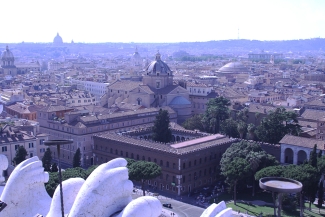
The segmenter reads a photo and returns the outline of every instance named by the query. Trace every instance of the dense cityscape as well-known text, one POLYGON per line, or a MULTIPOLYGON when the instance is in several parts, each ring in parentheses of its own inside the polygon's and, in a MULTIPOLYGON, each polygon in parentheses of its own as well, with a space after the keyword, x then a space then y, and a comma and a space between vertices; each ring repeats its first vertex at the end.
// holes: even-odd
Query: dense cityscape
MULTIPOLYGON (((45 187, 51 198, 58 184, 56 177, 59 161, 63 168, 63 179, 78 177, 87 178, 96 167, 117 158, 127 158, 130 178, 138 188, 133 191, 159 195, 206 209, 212 202, 229 201, 234 211, 249 216, 264 215, 260 212, 236 206, 236 201, 266 201, 273 204, 272 196, 259 188, 259 180, 264 177, 283 177, 297 180, 305 186, 298 196, 287 195, 283 202, 283 216, 299 216, 303 206, 305 216, 323 216, 325 212, 322 206, 325 165, 324 144, 325 122, 325 40, 321 38, 281 41, 264 41, 240 39, 202 42, 164 43, 85 43, 65 42, 58 32, 51 43, 1 43, 0 92, 1 154, 8 158, 8 166, 3 175, 6 181, 18 164, 24 160, 36 156, 43 161, 43 166, 50 174, 50 180, 45 187), (71 140, 70 144, 62 145, 60 154, 55 146, 44 146, 48 140, 71 140), (152 163, 156 164, 150 176, 140 175, 139 168, 149 168, 152 163), (299 203, 299 196, 303 198, 307 205, 299 203)), ((170 207, 167 202, 163 205, 173 212, 160 216, 191 216, 170 207)))

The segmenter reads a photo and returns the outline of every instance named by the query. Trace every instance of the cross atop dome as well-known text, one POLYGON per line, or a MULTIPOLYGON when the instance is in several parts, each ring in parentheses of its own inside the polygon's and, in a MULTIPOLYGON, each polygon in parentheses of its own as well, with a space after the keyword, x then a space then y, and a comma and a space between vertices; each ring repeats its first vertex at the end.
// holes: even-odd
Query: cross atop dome
POLYGON ((159 50, 157 50, 156 59, 156 61, 161 60, 161 56, 159 52, 159 50))

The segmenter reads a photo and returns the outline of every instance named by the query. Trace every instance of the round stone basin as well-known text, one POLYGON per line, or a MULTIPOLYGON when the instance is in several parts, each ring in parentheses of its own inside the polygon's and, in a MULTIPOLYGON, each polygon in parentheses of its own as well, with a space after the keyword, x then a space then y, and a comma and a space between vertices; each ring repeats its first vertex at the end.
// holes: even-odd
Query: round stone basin
POLYGON ((262 189, 274 192, 281 193, 296 193, 301 191, 303 186, 301 183, 295 180, 286 178, 276 177, 264 177, 266 178, 261 178, 259 181, 259 185, 262 189))
POLYGON ((69 144, 73 143, 73 140, 46 140, 48 141, 44 141, 44 145, 49 146, 60 145, 69 144))

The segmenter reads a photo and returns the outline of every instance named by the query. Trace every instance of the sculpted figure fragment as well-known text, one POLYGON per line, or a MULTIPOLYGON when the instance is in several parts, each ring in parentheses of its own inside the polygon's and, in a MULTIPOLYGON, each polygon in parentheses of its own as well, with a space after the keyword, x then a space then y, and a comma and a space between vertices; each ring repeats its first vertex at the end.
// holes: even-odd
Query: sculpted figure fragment
MULTIPOLYGON (((161 215, 162 211, 162 206, 159 200, 150 196, 145 196, 132 200, 133 183, 128 178, 127 160, 121 158, 117 158, 101 165, 94 170, 89 177, 85 180, 81 178, 72 178, 62 182, 65 214, 71 217, 157 217, 161 215)), ((44 185, 49 179, 49 174, 45 172, 41 161, 36 157, 32 157, 20 163, 14 170, 10 176, 0 197, 0 200, 8 204, 0 213, 0 217, 32 217, 38 214, 48 217, 61 217, 61 211, 60 194, 59 185, 56 189, 52 199, 47 193, 44 185)), ((227 209, 225 203, 223 202, 217 204, 213 204, 204 211, 201 217, 225 217, 232 216, 232 212, 231 207, 227 209)), ((8 160, 5 155, 0 155, 0 174, 2 174, 2 170, 6 170, 8 166, 8 160)), ((4 182, 4 178, 0 176, 0 182, 4 182)))

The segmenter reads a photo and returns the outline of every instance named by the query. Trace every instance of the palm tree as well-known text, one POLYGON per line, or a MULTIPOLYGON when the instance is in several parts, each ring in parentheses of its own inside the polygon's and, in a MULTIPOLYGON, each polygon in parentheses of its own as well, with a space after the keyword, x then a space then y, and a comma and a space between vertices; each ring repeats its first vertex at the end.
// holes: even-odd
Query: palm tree
POLYGON ((238 123, 237 130, 239 132, 241 140, 242 138, 243 140, 243 136, 247 129, 247 124, 241 121, 241 122, 238 123))
POLYGON ((254 140, 255 138, 255 130, 256 128, 254 124, 249 124, 247 128, 247 129, 249 133, 249 139, 254 140))
POLYGON ((257 125, 257 122, 260 117, 261 114, 257 112, 255 114, 255 125, 257 125))

